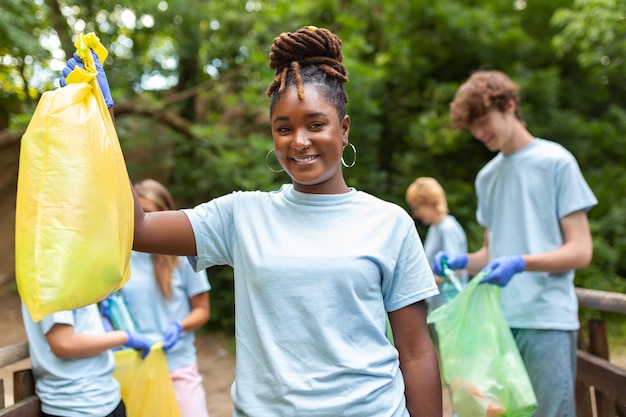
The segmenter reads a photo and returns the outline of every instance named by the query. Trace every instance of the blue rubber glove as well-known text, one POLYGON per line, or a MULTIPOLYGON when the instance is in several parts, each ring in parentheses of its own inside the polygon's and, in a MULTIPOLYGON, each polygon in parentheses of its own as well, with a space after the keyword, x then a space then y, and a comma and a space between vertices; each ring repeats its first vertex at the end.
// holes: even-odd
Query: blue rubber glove
POLYGON ((141 359, 143 359, 147 356, 151 349, 151 345, 145 337, 137 333, 133 333, 126 331, 128 339, 125 345, 134 349, 141 351, 141 359))
POLYGON ((177 342, 182 332, 182 326, 179 322, 175 321, 169 324, 165 331, 164 335, 163 350, 167 351, 169 349, 177 342))
POLYGON ((432 269, 434 274, 440 276, 444 275, 442 268, 442 261, 446 261, 449 267, 454 270, 463 269, 467 265, 468 261, 468 255, 465 253, 450 255, 444 251, 440 251, 436 253, 434 259, 434 263, 432 269))
POLYGON ((105 317, 106 318, 110 321, 111 319, 109 311, 109 297, 108 297, 99 302, 99 309, 101 316, 105 317))
MULTIPOLYGON (((107 108, 111 108, 114 104, 105 71, 96 53, 92 51, 92 53, 97 73, 96 79, 104 97, 107 108)), ((66 78, 72 71, 77 66, 81 68, 84 68, 82 61, 78 55, 74 53, 72 58, 67 61, 67 66, 62 71, 63 76, 59 80, 61 86, 63 87, 67 85, 66 78)))
POLYGON ((502 287, 506 286, 515 274, 521 272, 525 269, 526 264, 521 255, 515 255, 513 256, 507 256, 498 258, 489 263, 482 271, 491 270, 491 272, 481 280, 481 283, 489 283, 502 287))

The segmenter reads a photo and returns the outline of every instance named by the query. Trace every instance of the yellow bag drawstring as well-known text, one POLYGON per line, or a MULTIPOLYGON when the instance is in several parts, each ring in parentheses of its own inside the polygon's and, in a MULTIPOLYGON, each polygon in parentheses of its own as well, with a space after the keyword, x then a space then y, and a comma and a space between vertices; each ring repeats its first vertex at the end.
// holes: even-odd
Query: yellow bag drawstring
POLYGON ((99 105, 106 109, 106 104, 102 93, 96 78, 97 74, 94 58, 90 51, 93 49, 102 65, 108 56, 108 51, 100 42, 99 37, 93 32, 86 34, 80 34, 76 39, 74 45, 76 49, 76 53, 83 63, 84 68, 76 66, 66 78, 66 83, 69 84, 86 82, 91 85, 99 105))

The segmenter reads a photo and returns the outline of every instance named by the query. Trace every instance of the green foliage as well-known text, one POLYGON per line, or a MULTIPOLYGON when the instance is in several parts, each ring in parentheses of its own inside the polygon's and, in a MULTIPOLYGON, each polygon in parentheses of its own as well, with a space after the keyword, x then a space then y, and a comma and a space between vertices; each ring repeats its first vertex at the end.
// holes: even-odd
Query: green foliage
POLYGON ((215 266, 207 269, 208 278, 211 285, 210 297, 211 311, 210 319, 206 326, 210 330, 224 332, 233 336, 235 327, 234 310, 235 300, 233 274, 232 268, 225 266, 215 266))
MULTIPOLYGON (((115 118, 132 180, 151 177, 167 183, 180 207, 189 207, 234 190, 273 190, 290 179, 284 174, 274 174, 265 167, 265 155, 272 146, 265 90, 274 76, 268 66, 268 50, 275 35, 307 25, 327 26, 341 37, 350 82, 346 84, 351 122, 350 140, 357 147, 357 165, 344 171, 350 185, 406 207, 404 195, 407 186, 418 176, 434 176, 445 187, 451 212, 467 230, 471 251, 481 247, 483 234, 475 219, 474 176, 493 155, 464 132, 451 130, 447 110, 458 86, 478 67, 507 71, 521 86, 523 111, 531 133, 563 143, 576 157, 600 204, 589 212, 595 251, 592 266, 577 273, 577 286, 626 292, 626 205, 622 190, 626 189, 626 180, 621 171, 626 161, 626 83, 623 58, 626 47, 624 18, 625 0, 549 0, 541 2, 425 0, 322 0, 315 2, 299 0, 240 0, 167 2, 158 0, 59 0, 59 10, 50 9, 49 3, 5 0, 0 7, 0 130, 22 131, 40 94, 51 87, 66 59, 73 51, 72 38, 79 32, 95 31, 111 53, 105 66, 119 111, 115 118)), ((210 268, 212 314, 211 327, 232 331, 234 297, 231 267, 210 268)))
POLYGON ((626 50, 626 27, 623 12, 626 8, 626 0, 575 0, 570 8, 560 8, 555 11, 550 22, 560 30, 552 39, 553 44, 558 54, 562 55, 575 50, 579 51, 577 57, 582 67, 595 68, 596 76, 607 77, 612 73, 616 73, 622 71, 624 64, 624 54, 626 50))

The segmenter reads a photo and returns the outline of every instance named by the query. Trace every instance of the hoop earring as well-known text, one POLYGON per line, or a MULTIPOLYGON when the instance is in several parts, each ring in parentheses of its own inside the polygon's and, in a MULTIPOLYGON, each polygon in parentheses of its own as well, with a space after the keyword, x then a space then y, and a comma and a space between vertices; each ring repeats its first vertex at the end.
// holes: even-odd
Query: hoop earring
POLYGON ((348 145, 344 146, 342 150, 342 152, 343 154, 343 149, 344 151, 346 147, 349 146, 352 148, 353 152, 353 160, 351 164, 350 165, 346 164, 342 154, 341 161, 344 167, 349 168, 353 167, 355 165, 356 161, 356 154, 357 152, 355 147, 352 143, 348 143, 348 145))
POLYGON ((272 152, 276 149, 272 148, 267 152, 265 160, 266 164, 266 166, 271 172, 276 173, 280 173, 284 171, 284 168, 280 169, 281 170, 276 170, 269 166, 269 157, 272 152))

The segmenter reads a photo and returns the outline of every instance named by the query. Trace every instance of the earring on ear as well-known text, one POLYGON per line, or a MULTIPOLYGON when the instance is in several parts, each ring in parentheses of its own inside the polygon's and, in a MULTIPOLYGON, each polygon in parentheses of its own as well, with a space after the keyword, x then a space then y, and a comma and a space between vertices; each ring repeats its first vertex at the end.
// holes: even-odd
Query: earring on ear
POLYGON ((267 152, 265 160, 266 164, 266 166, 271 172, 276 173, 280 173, 284 171, 284 168, 279 169, 281 170, 276 170, 272 168, 269 164, 269 157, 271 153, 275 151, 274 147, 267 152))
POLYGON ((351 143, 349 143, 343 147, 342 152, 341 162, 344 167, 349 168, 353 167, 355 165, 356 161, 356 154, 357 152, 355 146, 351 143), (353 160, 350 165, 346 164, 346 163, 343 157, 343 151, 344 149, 349 146, 352 148, 353 154, 353 160))

